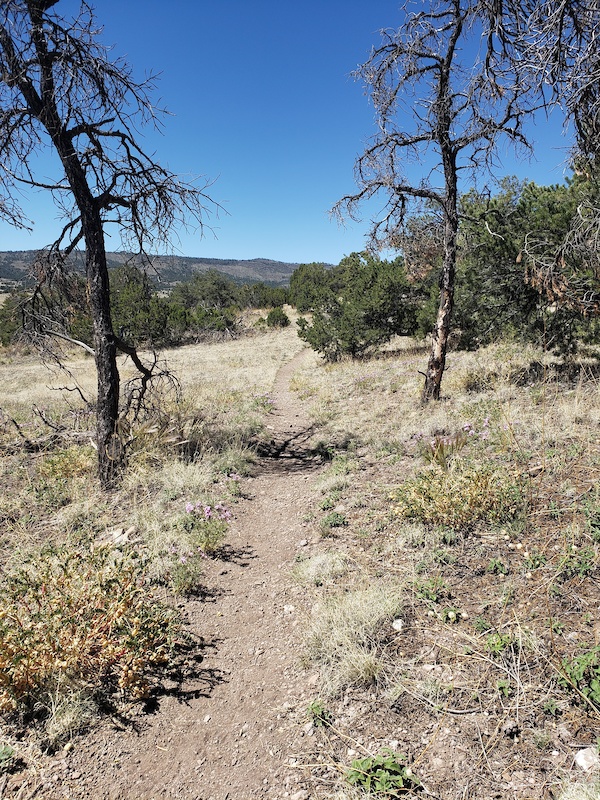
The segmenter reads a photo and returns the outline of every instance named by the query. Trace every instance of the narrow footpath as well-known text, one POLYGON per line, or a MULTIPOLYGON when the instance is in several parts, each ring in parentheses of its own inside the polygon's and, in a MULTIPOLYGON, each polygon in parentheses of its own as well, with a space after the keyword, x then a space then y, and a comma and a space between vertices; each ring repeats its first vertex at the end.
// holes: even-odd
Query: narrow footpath
POLYGON ((289 380, 305 356, 302 352, 280 370, 271 395, 275 404, 267 420, 269 437, 261 450, 254 477, 243 481, 244 498, 236 505, 228 536, 229 560, 214 560, 207 564, 205 598, 184 603, 192 630, 206 641, 195 676, 160 697, 154 715, 140 715, 138 729, 105 727, 68 753, 58 753, 52 775, 45 774, 37 797, 88 797, 97 800, 157 800, 161 798, 193 798, 197 800, 254 800, 258 798, 308 800, 309 794, 303 784, 303 772, 294 766, 306 729, 306 708, 315 693, 315 678, 300 668, 302 624, 301 606, 303 590, 295 584, 290 573, 297 553, 310 551, 304 517, 320 463, 306 450, 311 426, 298 400, 289 390, 289 380))

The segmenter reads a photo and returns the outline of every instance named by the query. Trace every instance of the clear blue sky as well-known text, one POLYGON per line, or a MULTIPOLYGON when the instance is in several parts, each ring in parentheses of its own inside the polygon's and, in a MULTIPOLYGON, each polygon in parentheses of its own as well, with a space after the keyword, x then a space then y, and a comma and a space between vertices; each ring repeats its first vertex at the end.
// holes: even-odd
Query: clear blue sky
MULTIPOLYGON (((114 54, 126 56, 138 78, 149 72, 161 73, 156 99, 173 114, 165 119, 163 135, 150 134, 146 145, 166 167, 187 177, 201 175, 214 181, 209 194, 229 212, 209 221, 215 234, 182 236, 175 251, 188 256, 244 259, 261 257, 293 262, 325 261, 336 264, 345 254, 364 248, 370 208, 363 223, 341 227, 327 212, 340 197, 354 190, 353 164, 373 130, 373 110, 359 85, 349 75, 379 41, 378 30, 399 24, 398 0, 191 0, 96 0, 92 0, 105 43, 114 44, 114 54)), ((534 136, 538 144, 536 160, 516 162, 508 155, 501 171, 544 184, 563 182, 567 144, 558 122, 537 124, 534 136)), ((36 223, 33 236, 0 224, 0 250, 32 249, 51 243, 59 227, 55 212, 43 197, 35 196, 24 209, 36 223)), ((75 0, 62 0, 55 10, 67 13, 77 7, 75 0)), ((108 249, 118 249, 118 239, 110 239, 108 249)))

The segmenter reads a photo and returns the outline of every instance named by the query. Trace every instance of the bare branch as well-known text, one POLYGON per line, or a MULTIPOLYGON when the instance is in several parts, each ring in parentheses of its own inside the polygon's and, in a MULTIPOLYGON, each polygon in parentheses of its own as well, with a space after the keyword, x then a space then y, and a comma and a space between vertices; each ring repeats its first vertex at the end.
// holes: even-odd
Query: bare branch
POLYGON ((82 348, 91 355, 95 355, 93 348, 89 347, 86 343, 80 340, 75 339, 55 330, 51 331, 46 331, 47 335, 59 338, 70 343, 74 345, 82 348))
POLYGON ((23 184, 47 190, 65 219, 56 241, 36 260, 37 286, 22 308, 29 336, 46 349, 48 336, 82 346, 94 355, 98 379, 97 440, 100 479, 104 487, 112 487, 125 460, 120 437, 120 378, 116 359, 119 349, 131 357, 142 377, 138 397, 141 404, 156 370, 144 364, 133 348, 117 339, 113 330, 104 231, 107 222, 118 223, 123 249, 145 256, 157 244, 163 252, 178 225, 191 225, 203 233, 210 212, 220 211, 207 192, 209 182, 185 182, 159 164, 140 144, 140 128, 145 125, 160 126, 160 111, 151 103, 154 77, 138 83, 133 77, 131 69, 123 60, 110 58, 110 50, 101 43, 91 6, 84 0, 73 20, 60 15, 53 0, 4 0, 0 5, 0 216, 19 226, 28 225, 20 204, 20 189, 23 184), (57 158, 56 174, 42 179, 36 173, 36 156, 40 149, 50 147, 57 158), (85 286, 69 269, 79 243, 85 244, 85 286), (91 346, 69 328, 77 316, 91 320, 91 346))
POLYGON ((359 206, 378 197, 386 198, 380 212, 370 225, 370 247, 400 247, 408 240, 404 234, 412 213, 426 205, 438 210, 443 236, 440 270, 440 302, 422 399, 438 399, 453 311, 459 218, 458 174, 474 177, 481 171, 492 172, 502 142, 523 150, 531 146, 523 130, 523 119, 544 105, 545 97, 529 91, 530 74, 508 56, 508 50, 496 46, 498 34, 486 26, 495 18, 494 5, 504 0, 435 0, 417 13, 410 12, 414 5, 406 0, 401 8, 401 26, 381 32, 381 43, 354 75, 363 83, 375 109, 377 133, 354 166, 358 191, 342 198, 333 208, 334 215, 357 219, 359 206), (407 179, 407 163, 411 161, 423 166, 422 180, 412 181, 407 179))

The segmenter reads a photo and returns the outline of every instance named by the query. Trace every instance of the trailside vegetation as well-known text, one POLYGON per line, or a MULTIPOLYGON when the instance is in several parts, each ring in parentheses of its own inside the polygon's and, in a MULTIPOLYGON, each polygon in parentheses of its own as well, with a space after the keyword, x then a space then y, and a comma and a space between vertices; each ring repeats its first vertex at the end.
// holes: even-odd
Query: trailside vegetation
POLYGON ((304 316, 298 321, 299 335, 328 361, 337 361, 344 356, 357 357, 371 352, 397 334, 413 334, 415 327, 416 304, 413 288, 407 279, 402 257, 392 261, 382 261, 367 253, 352 253, 328 273, 325 281, 319 268, 304 269, 299 276, 293 276, 295 290, 305 309, 310 296, 312 315, 310 323, 304 316), (300 277, 304 278, 304 290, 300 292, 300 277))
MULTIPOLYGON (((273 287, 263 283, 241 285, 215 270, 199 273, 179 284, 168 294, 161 292, 145 271, 131 263, 109 271, 110 295, 113 324, 119 338, 129 346, 158 349, 237 335, 242 331, 242 314, 245 309, 269 309, 280 308, 288 301, 288 290, 284 287, 273 287)), ((85 313, 83 302, 74 304, 71 299, 74 292, 85 293, 85 280, 80 276, 71 281, 68 293, 56 290, 51 297, 53 308, 63 308, 62 326, 68 337, 91 347, 93 340, 92 321, 89 313, 85 313)), ((24 305, 29 297, 26 291, 16 289, 0 308, 0 343, 6 346, 23 338, 24 305)))

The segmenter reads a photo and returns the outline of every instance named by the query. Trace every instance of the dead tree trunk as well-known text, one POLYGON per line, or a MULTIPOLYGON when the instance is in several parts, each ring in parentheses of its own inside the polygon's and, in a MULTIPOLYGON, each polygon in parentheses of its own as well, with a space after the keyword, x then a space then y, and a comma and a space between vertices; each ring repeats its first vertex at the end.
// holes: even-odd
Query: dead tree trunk
MULTIPOLYGON (((103 226, 110 221, 121 231, 121 244, 146 258, 155 244, 165 247, 174 226, 187 219, 195 220, 203 229, 207 197, 202 186, 183 182, 144 152, 137 140, 140 124, 155 124, 159 118, 148 93, 153 87, 152 76, 140 83, 133 79, 130 67, 122 60, 109 58, 109 50, 98 38, 99 30, 90 5, 84 1, 73 20, 53 11, 57 0, 1 0, 0 5, 0 136, 3 168, 0 172, 0 217, 19 227, 29 227, 21 206, 21 187, 28 186, 49 191, 67 222, 48 252, 48 267, 40 271, 40 283, 50 284, 57 273, 68 271, 68 257, 84 241, 86 250, 86 296, 78 311, 91 312, 97 379, 97 430, 98 470, 102 487, 110 489, 118 482, 126 456, 118 431, 120 382, 117 364, 117 350, 130 355, 141 376, 141 398, 148 387, 155 365, 146 368, 133 349, 118 339, 113 330, 103 226), (64 168, 64 175, 52 166, 50 177, 36 178, 36 154, 48 145, 48 137, 64 168)), ((37 316, 42 336, 62 335, 37 316)))
POLYGON ((81 230, 86 248, 86 272, 87 290, 93 328, 94 353, 97 376, 96 442, 98 454, 98 473, 101 486, 105 489, 113 488, 124 468, 125 452, 118 435, 117 426, 119 411, 120 378, 117 365, 117 345, 111 318, 109 280, 103 227, 99 204, 91 192, 81 160, 73 145, 71 136, 66 134, 58 116, 50 113, 45 123, 62 163, 80 215, 81 230))
POLYGON ((106 489, 113 488, 124 467, 124 450, 117 431, 119 404, 120 378, 117 365, 117 347, 112 322, 110 304, 109 279, 102 222, 96 203, 90 191, 76 153, 72 152, 62 160, 81 214, 81 223, 86 249, 86 274, 88 295, 93 327, 94 355, 97 374, 97 392, 96 441, 98 453, 98 472, 101 486, 106 489))
POLYGON ((451 89, 451 72, 455 49, 463 28, 463 21, 461 15, 457 14, 455 19, 448 49, 444 57, 439 60, 439 64, 435 103, 435 138, 439 146, 444 178, 444 192, 441 198, 444 226, 443 261, 440 279, 440 299, 437 317, 432 337, 432 345, 426 373, 422 397, 423 402, 440 399, 441 383, 445 368, 447 347, 451 326, 454 298, 457 251, 457 237, 459 224, 458 207, 458 180, 457 159, 458 147, 451 134, 452 125, 455 114, 453 107, 456 99, 451 89))
POLYGON ((440 399, 441 383, 445 368, 448 342, 451 328, 454 300, 457 253, 457 238, 459 222, 458 207, 458 196, 456 174, 456 159, 451 151, 443 156, 446 181, 446 195, 444 207, 444 227, 443 260, 440 278, 440 299, 436 321, 432 336, 432 341, 422 394, 422 402, 440 399))
POLYGON ((120 379, 117 364, 117 349, 112 324, 109 300, 109 281, 103 237, 96 231, 91 231, 85 236, 86 246, 86 271, 90 305, 93 323, 95 359, 97 374, 97 400, 96 433, 98 453, 98 470, 100 482, 103 488, 108 489, 112 488, 123 470, 125 453, 117 429, 119 410, 119 399, 120 379))

